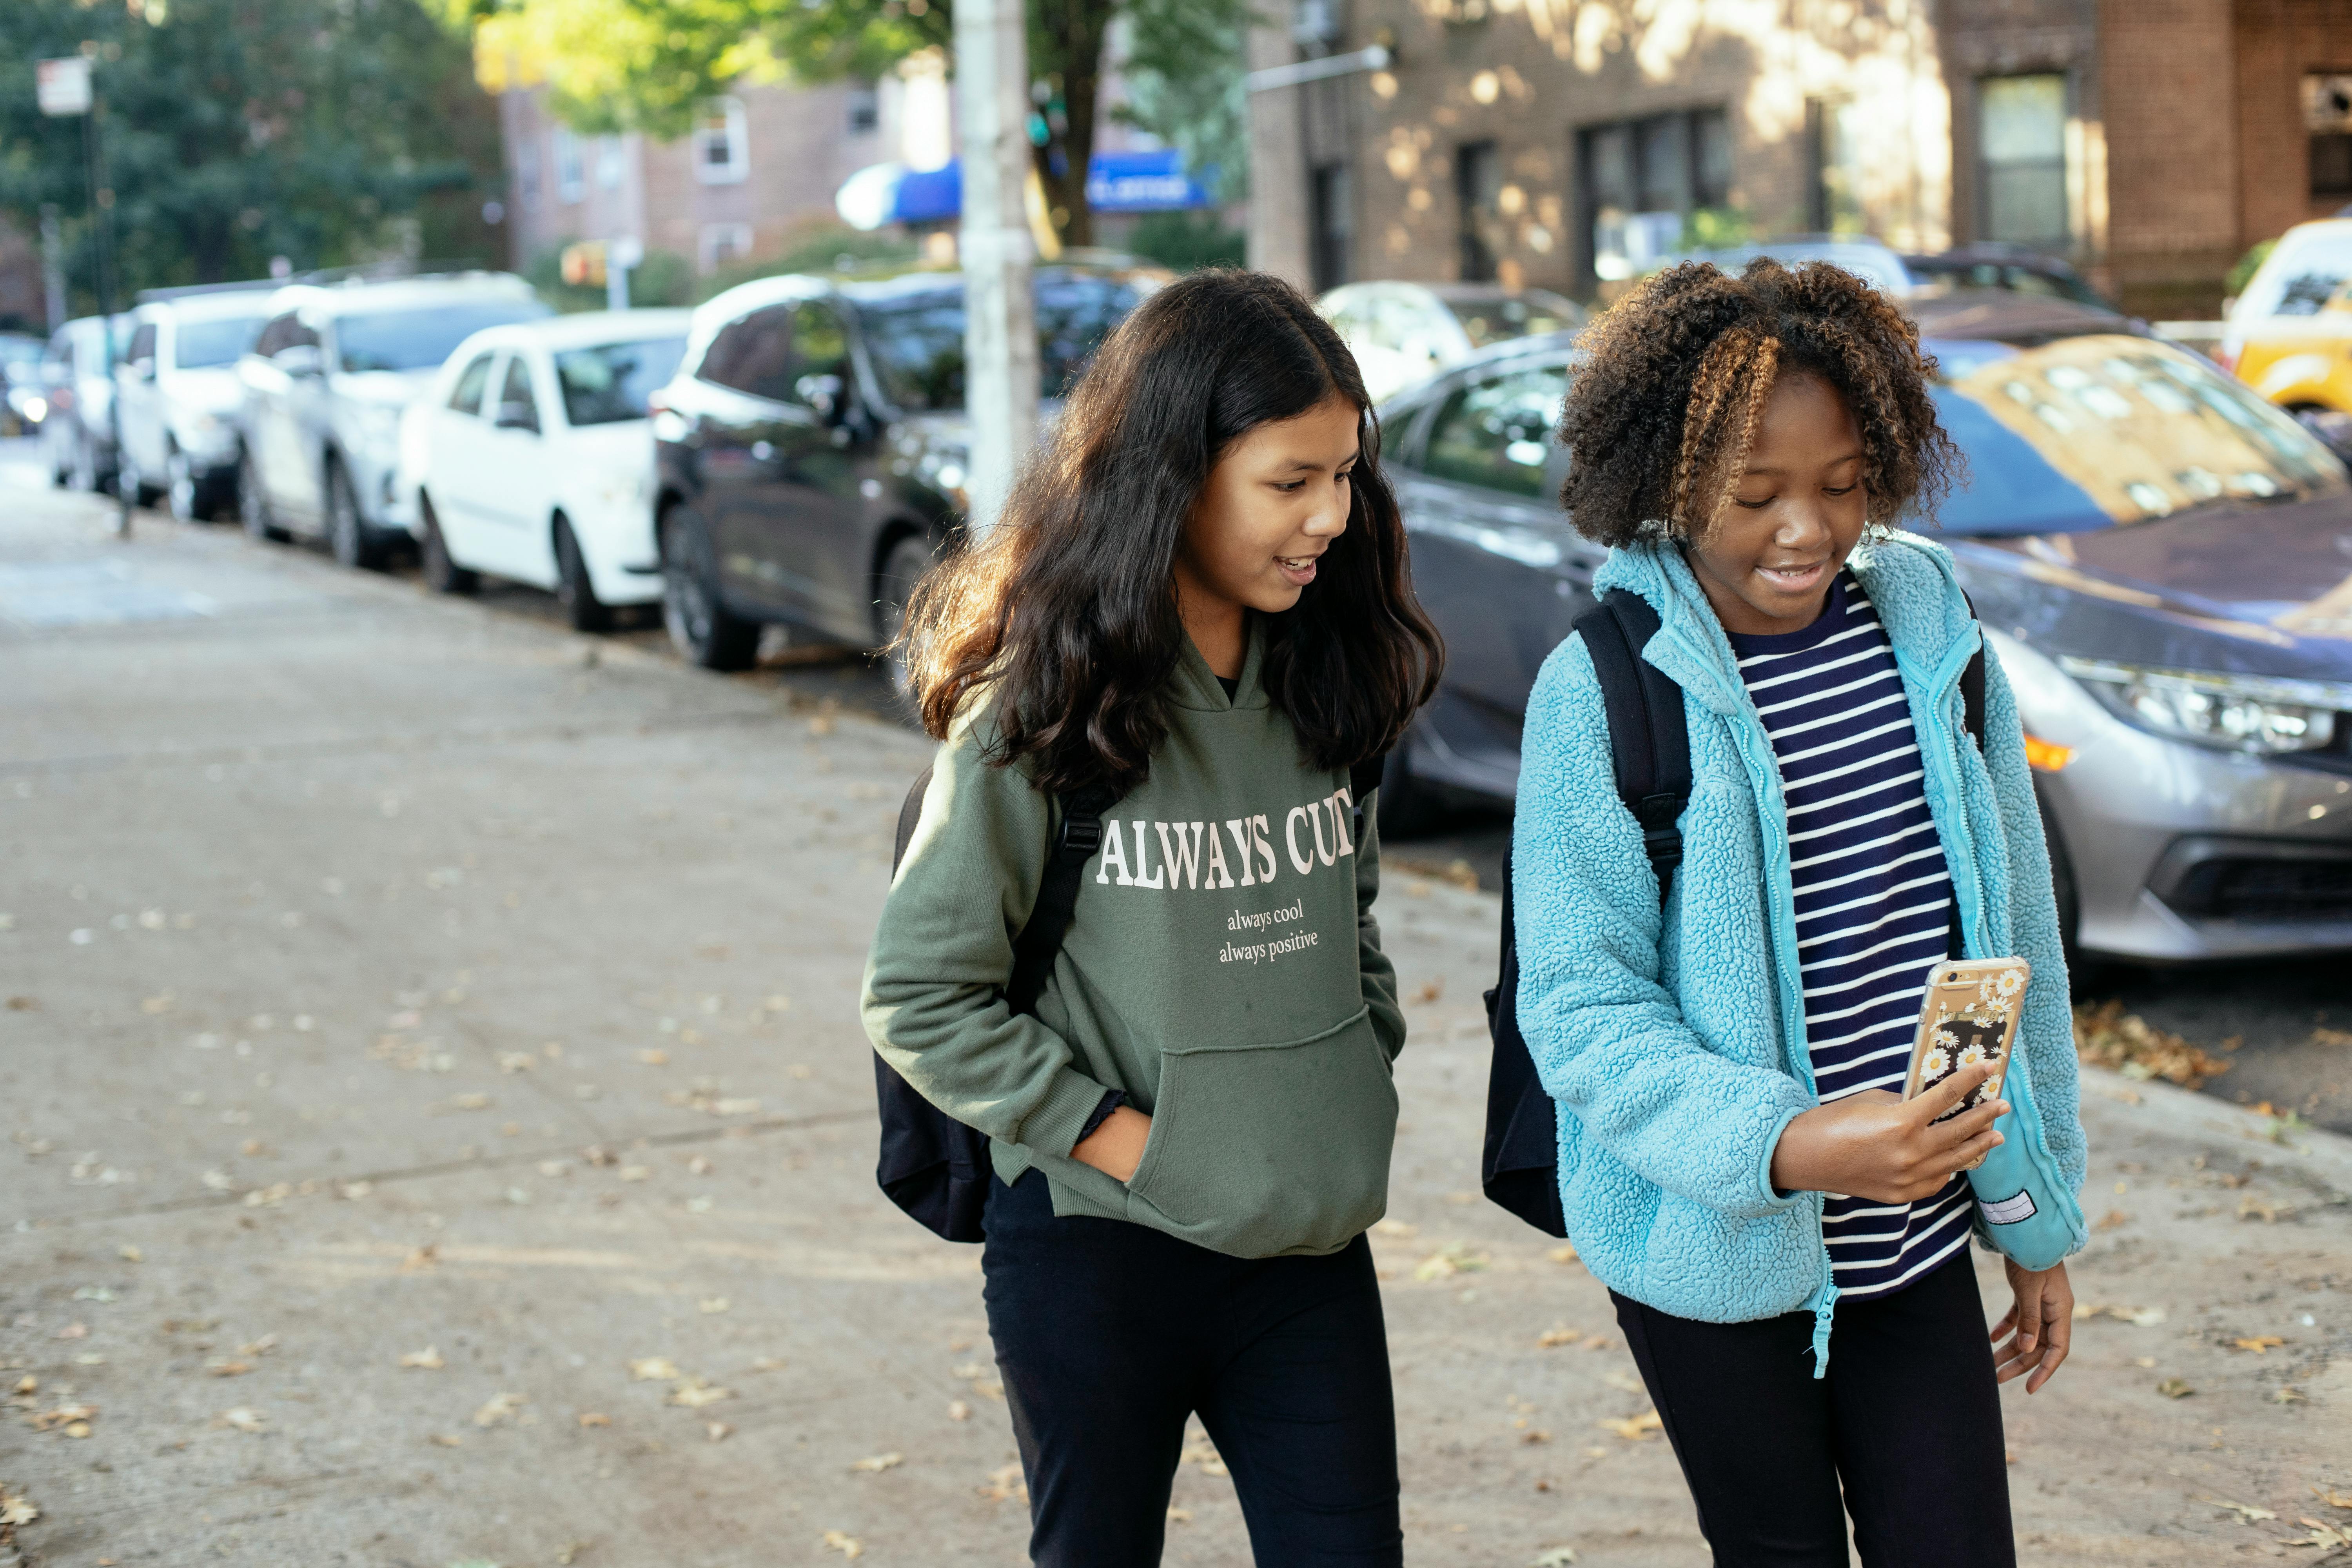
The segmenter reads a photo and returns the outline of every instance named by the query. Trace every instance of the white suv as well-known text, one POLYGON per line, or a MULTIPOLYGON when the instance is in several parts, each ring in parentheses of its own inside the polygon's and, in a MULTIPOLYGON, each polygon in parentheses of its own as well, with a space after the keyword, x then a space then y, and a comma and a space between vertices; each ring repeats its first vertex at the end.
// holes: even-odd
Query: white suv
POLYGON ((133 314, 125 363, 115 367, 121 422, 121 480, 142 505, 160 491, 167 497, 172 514, 183 521, 211 518, 234 500, 240 444, 236 418, 244 392, 235 369, 268 316, 272 295, 267 290, 227 289, 195 292, 142 304, 133 314))
POLYGON ((459 342, 485 328, 552 314, 522 279, 502 273, 469 272, 385 281, 291 285, 272 297, 270 319, 237 369, 244 388, 239 492, 245 526, 257 536, 279 539, 290 531, 323 537, 346 565, 376 568, 408 528, 395 487, 401 416, 459 342))

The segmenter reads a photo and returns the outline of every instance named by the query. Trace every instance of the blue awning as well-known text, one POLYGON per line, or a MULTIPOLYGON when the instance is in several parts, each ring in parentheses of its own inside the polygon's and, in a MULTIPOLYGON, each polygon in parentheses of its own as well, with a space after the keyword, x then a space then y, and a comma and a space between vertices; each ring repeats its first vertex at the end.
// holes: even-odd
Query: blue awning
MULTIPOLYGON (((1184 168, 1181 153, 1173 148, 1096 153, 1090 162, 1087 186, 1087 203, 1097 213, 1134 213, 1205 208, 1215 205, 1207 184, 1215 182, 1216 170, 1207 168, 1197 177, 1184 168)), ((836 211, 853 226, 869 231, 890 224, 927 224, 951 221, 961 215, 961 163, 952 161, 938 170, 916 171, 898 163, 877 164, 856 172, 836 193, 836 211)))

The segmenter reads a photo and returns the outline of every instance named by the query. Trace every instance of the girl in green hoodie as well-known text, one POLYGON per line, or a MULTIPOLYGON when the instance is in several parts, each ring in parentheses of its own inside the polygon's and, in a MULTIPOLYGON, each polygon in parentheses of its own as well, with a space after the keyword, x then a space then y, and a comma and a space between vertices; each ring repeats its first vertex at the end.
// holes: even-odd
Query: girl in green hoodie
POLYGON ((1377 426, 1349 351, 1296 289, 1261 274, 1196 273, 1149 299, 1105 343, 992 531, 940 569, 909 605, 908 639, 923 721, 942 749, 877 933, 863 1002, 875 1048, 929 1101, 992 1139, 983 1266, 989 1321, 1031 1493, 1034 1563, 1087 1568, 1156 1564, 1187 1417, 1198 1412, 1231 1471, 1260 1563, 1389 1565, 1402 1561, 1393 1411, 1378 1290, 1363 1231, 1382 1215, 1397 1105, 1391 1075, 1404 1027, 1374 920, 1378 832, 1349 772, 1390 749, 1433 688, 1441 649, 1410 595, 1399 510, 1377 467, 1377 426), (1033 1014, 1013 1014, 1003 994, 1070 796, 1112 796, 1060 951, 1033 1014))

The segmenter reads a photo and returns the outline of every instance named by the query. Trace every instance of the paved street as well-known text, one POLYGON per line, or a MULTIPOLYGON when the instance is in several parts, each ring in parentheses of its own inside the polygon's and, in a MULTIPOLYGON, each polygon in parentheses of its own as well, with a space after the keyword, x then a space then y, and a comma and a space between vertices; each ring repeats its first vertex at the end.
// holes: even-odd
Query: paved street
MULTIPOLYGON (((142 514, 133 543, 112 542, 104 502, 31 488, 18 467, 0 486, 0 1485, 39 1509, 16 1543, 30 1564, 679 1565, 1018 1563, 1026 1526, 1013 1448, 984 1332, 976 1251, 933 1241, 875 1192, 870 1063, 854 1005, 899 796, 927 748, 889 719, 862 665, 784 652, 740 679, 681 668, 650 629, 597 641, 563 632, 535 594, 436 600, 404 580, 342 572, 321 555, 142 514)), ((2183 1090, 2095 1073, 2085 1084, 2094 1156, 2075 1360, 2042 1394, 2005 1394, 2021 1557, 2032 1564, 2190 1564, 2327 1554, 2283 1542, 2352 1521, 2352 1147, 2183 1090)), ((1391 1218, 1376 1233, 1398 1378, 1410 1561, 1417 1564, 1692 1565, 1706 1552, 1600 1286, 1549 1242, 1475 1197, 1494 898, 1401 869, 1381 910, 1412 1007, 1391 1218)), ((2275 1038, 2340 1075, 2347 1053, 2305 1044, 2328 990, 2307 964, 2270 984, 2272 1014, 2196 978, 2160 981, 2200 1040, 2275 1038)), ((1171 1564, 1248 1562, 1230 1485, 1202 1440, 1177 1480, 1171 1564)), ((1444 844, 1402 847, 1402 860, 1443 868, 1444 844)))

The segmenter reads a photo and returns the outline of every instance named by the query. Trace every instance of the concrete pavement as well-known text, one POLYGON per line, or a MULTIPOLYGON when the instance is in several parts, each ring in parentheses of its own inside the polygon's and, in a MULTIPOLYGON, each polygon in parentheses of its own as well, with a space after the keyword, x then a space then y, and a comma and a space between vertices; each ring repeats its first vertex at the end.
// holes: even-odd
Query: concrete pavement
MULTIPOLYGON (((780 664, 732 679, 680 669, 642 638, 602 642, 236 535, 143 516, 131 546, 109 542, 103 503, 16 489, 0 499, 0 1484, 40 1510, 15 1533, 28 1563, 691 1564, 1019 1563, 1024 1510, 982 1318, 976 1251, 936 1243, 873 1190, 870 1067, 853 1005, 899 794, 927 756, 919 739, 863 714, 874 686, 857 668, 780 664)), ((2200 1563, 2288 1553, 2302 1514, 2352 1528, 2308 1489, 2352 1492, 2352 1155, 2210 1100, 2099 1078, 2089 1097, 2097 1237, 2075 1272, 2086 1305, 2074 1362, 2039 1396, 2006 1394, 2021 1553, 2029 1563, 2200 1563)), ((1412 1007, 1391 1218, 1377 1234, 1397 1371, 1412 1563, 1694 1564, 1706 1554, 1601 1289, 1572 1259, 1475 1196, 1494 900, 1401 874, 1381 913, 1412 1007)), ((1170 1563, 1246 1563, 1232 1489, 1203 1442, 1178 1479, 1170 1563)))

